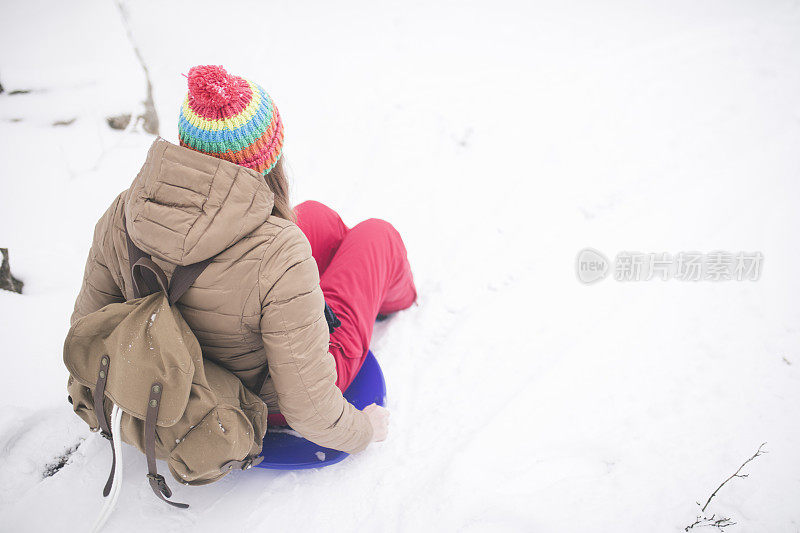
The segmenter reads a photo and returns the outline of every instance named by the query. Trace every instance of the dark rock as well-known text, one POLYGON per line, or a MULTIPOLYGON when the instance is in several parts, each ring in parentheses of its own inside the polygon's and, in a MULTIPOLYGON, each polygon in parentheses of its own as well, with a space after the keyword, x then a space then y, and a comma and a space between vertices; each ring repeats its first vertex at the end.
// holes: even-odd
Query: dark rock
POLYGON ((4 89, 1 83, 0 84, 0 93, 1 95, 4 91, 4 89))
POLYGON ((19 95, 28 94, 32 92, 31 90, 26 89, 23 89, 19 90, 14 90, 9 92, 8 94, 11 95, 19 95))
POLYGON ((74 117, 70 119, 58 120, 54 121, 52 125, 55 126, 68 126, 72 124, 76 121, 76 117, 74 117))
POLYGON ((154 135, 159 135, 159 119, 154 106, 150 100, 144 103, 144 111, 134 118, 131 114, 124 114, 107 117, 107 123, 112 129, 119 130, 124 130, 128 128, 132 119, 136 120, 135 121, 134 127, 140 127, 147 133, 154 135))
POLYGON ((114 116, 107 117, 107 122, 109 126, 113 129, 118 130, 123 130, 127 128, 130 123, 131 119, 131 114, 122 114, 114 116))
POLYGON ((8 249, 4 248, 0 248, 0 254, 2 254, 2 264, 0 264, 0 288, 22 294, 23 282, 19 280, 12 275, 10 270, 8 249))

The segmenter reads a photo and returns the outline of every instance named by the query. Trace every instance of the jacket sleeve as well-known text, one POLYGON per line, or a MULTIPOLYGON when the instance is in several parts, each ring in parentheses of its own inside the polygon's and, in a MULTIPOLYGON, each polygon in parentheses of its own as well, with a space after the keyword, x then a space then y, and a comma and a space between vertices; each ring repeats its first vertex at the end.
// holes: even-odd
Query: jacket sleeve
POLYGON ((119 196, 98 222, 95 228, 93 240, 86 264, 82 285, 74 306, 74 310, 70 321, 71 325, 84 316, 98 310, 111 303, 125 301, 122 292, 114 280, 108 267, 103 251, 109 248, 111 239, 109 232, 112 223, 113 213, 121 200, 119 196))
POLYGON ((309 440, 319 445, 352 453, 364 450, 372 439, 372 428, 366 415, 344 399, 341 391, 336 386, 336 370, 334 358, 328 351, 329 335, 327 324, 324 318, 324 299, 319 284, 319 275, 308 241, 297 226, 291 225, 280 231, 262 259, 259 274, 259 286, 261 293, 261 332, 267 355, 269 371, 277 394, 280 410, 291 427, 309 440))

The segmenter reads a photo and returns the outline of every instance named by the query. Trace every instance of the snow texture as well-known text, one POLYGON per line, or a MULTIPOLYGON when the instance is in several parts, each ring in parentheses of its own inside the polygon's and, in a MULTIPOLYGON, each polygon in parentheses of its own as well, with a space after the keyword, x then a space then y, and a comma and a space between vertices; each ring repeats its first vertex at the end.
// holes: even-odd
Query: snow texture
MULTIPOLYGON (((800 5, 795 1, 421 2, 280 3, 142 0, 128 4, 131 33, 149 69, 163 137, 176 142, 178 108, 187 90, 184 75, 195 64, 219 64, 266 87, 284 119, 294 202, 315 198, 335 207, 350 226, 370 216, 390 220, 405 237, 419 290, 419 304, 376 325, 372 346, 386 374, 392 418, 388 440, 327 469, 290 472, 249 469, 205 487, 170 486, 190 510, 175 510, 154 498, 145 479, 145 458, 127 446, 121 498, 106 531, 571 531, 675 532, 694 522, 709 495, 766 441, 765 452, 718 492, 706 512, 732 519, 728 532, 796 532, 800 526, 800 284, 797 272, 800 186, 800 5), (615 256, 616 252, 759 251, 765 256, 761 279, 747 282, 577 282, 573 261, 584 246, 615 256)), ((24 295, 0 291, 0 473, 0 529, 4 531, 86 531, 102 506, 101 490, 110 466, 110 446, 70 412, 61 350, 95 222, 136 174, 153 139, 134 124, 123 132, 108 128, 106 116, 140 112, 147 84, 115 3, 96 0, 25 2, 5 1, 0 26, 0 129, 0 245, 11 249, 13 273, 25 282, 24 295)))

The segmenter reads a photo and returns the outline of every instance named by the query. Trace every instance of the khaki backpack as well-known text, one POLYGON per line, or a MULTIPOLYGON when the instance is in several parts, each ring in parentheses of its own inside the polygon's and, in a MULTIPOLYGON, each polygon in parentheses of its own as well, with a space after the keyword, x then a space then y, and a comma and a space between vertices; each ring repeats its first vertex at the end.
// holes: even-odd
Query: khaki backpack
POLYGON ((183 484, 200 485, 218 480, 234 468, 245 469, 258 463, 267 424, 267 406, 231 373, 203 358, 198 341, 174 304, 212 260, 185 267, 177 266, 170 285, 163 270, 127 238, 135 299, 122 303, 112 303, 79 319, 70 329, 64 345, 64 362, 70 373, 68 388, 74 411, 94 430, 99 430, 112 444, 113 457, 111 472, 103 493, 106 497, 111 490, 119 445, 113 441, 120 438, 146 455, 150 487, 158 497, 174 506, 184 508, 189 505, 169 501, 171 492, 164 479, 157 471, 156 459, 166 460, 174 478, 183 484), (122 429, 113 435, 109 420, 122 429), (113 411, 119 420, 109 419, 113 411))

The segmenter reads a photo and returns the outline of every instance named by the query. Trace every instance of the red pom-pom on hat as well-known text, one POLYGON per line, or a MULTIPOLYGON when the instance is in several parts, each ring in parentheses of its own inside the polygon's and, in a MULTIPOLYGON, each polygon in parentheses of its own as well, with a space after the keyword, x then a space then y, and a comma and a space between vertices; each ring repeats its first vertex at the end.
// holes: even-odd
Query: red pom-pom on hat
POLYGON ((228 74, 222 66, 214 65, 193 66, 189 71, 188 77, 189 96, 197 104, 206 108, 220 109, 238 100, 242 96, 240 78, 228 74))

